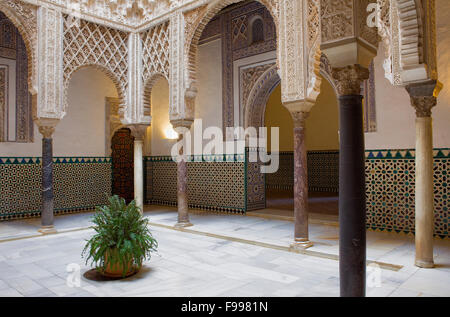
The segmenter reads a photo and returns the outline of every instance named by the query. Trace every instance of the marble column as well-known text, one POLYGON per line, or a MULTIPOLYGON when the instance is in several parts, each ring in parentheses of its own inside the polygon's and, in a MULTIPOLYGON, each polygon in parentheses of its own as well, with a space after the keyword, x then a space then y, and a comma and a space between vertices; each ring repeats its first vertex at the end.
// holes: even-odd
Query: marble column
POLYGON ((129 127, 134 138, 134 199, 136 203, 136 206, 140 208, 142 214, 144 210, 144 180, 143 157, 143 148, 145 135, 148 125, 133 125, 129 127))
POLYGON ((434 223, 434 195, 433 172, 433 144, 432 125, 431 110, 437 103, 437 98, 435 97, 436 81, 425 82, 407 86, 406 88, 411 98, 411 103, 416 111, 416 154, 415 165, 416 163, 415 180, 415 246, 416 250, 415 265, 422 268, 434 268, 433 251, 434 223))
POLYGON ((363 114, 361 87, 362 82, 369 78, 369 71, 359 65, 352 65, 346 67, 334 68, 332 74, 335 82, 339 100, 340 136, 339 181, 339 254, 340 278, 340 295, 344 297, 360 297, 365 296, 366 268, 366 211, 365 188, 365 168, 363 114))
POLYGON ((184 135, 185 129, 177 129, 179 135, 178 142, 179 145, 183 144, 183 146, 179 148, 179 155, 177 159, 177 196, 178 216, 178 220, 175 227, 186 227, 193 226, 189 219, 188 207, 187 190, 187 157, 183 154, 185 153, 184 148, 186 144, 186 140, 184 139, 184 135))
POLYGON ((309 240, 308 227, 308 191, 307 160, 306 137, 306 120, 309 115, 309 112, 297 111, 299 112, 290 112, 293 118, 294 128, 294 209, 295 223, 294 242, 293 247, 305 249, 310 247, 314 244, 309 240))
POLYGON ((55 129, 55 124, 49 125, 39 125, 39 131, 42 135, 42 160, 41 164, 42 172, 42 181, 41 185, 42 191, 42 199, 41 222, 41 227, 38 231, 44 234, 56 233, 56 229, 54 227, 54 204, 53 181, 53 141, 52 136, 55 129))

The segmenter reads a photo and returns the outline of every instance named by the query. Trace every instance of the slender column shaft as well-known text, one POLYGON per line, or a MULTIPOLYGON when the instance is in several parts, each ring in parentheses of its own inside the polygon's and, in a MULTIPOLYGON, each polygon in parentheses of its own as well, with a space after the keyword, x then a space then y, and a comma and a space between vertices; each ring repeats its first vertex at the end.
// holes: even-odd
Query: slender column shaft
POLYGON ((41 220, 41 224, 43 229, 53 227, 54 221, 53 207, 54 205, 53 182, 53 149, 52 138, 45 138, 45 136, 42 140, 42 203, 41 220))
POLYGON ((144 210, 144 183, 143 176, 144 178, 143 165, 143 148, 145 136, 148 126, 145 124, 135 124, 128 126, 131 132, 135 139, 134 140, 134 199, 136 203, 136 206, 140 208, 142 214, 144 210))
POLYGON ((41 186, 42 190, 42 199, 41 222, 41 227, 38 231, 44 234, 56 233, 56 229, 54 227, 54 205, 53 182, 53 142, 52 135, 59 120, 55 119, 43 119, 41 118, 35 122, 39 127, 39 132, 43 135, 42 142, 42 182, 41 186))
MULTIPOLYGON (((187 191, 187 161, 185 157, 184 159, 182 146, 179 151, 179 159, 177 163, 177 192, 178 214, 178 222, 175 226, 182 227, 186 227, 192 225, 189 220, 188 206, 187 191)), ((179 143, 183 142, 183 134, 180 134, 179 139, 179 143)))
POLYGON ((437 103, 437 96, 442 86, 439 82, 433 80, 425 82, 413 84, 406 87, 411 99, 411 105, 416 109, 416 169, 415 173, 416 177, 415 182, 415 244, 416 250, 415 265, 424 268, 434 268, 433 251, 434 217, 434 194, 433 171, 433 153, 432 116, 432 109, 437 103))
POLYGON ((365 177, 364 137, 363 126, 362 96, 339 96, 340 116, 340 152, 339 175, 339 213, 340 237, 339 244, 340 286, 341 296, 365 296, 366 254, 366 222, 365 177))
POLYGON ((313 244, 309 241, 308 222, 308 190, 307 167, 306 131, 305 121, 309 113, 307 112, 297 112, 292 114, 294 121, 294 204, 295 226, 294 239, 295 237, 295 245, 304 248, 311 247, 313 244))
POLYGON ((415 239, 416 255, 415 264, 420 267, 433 267, 433 243, 434 221, 434 204, 433 181, 433 152, 432 129, 432 121, 431 117, 424 117, 422 118, 416 118, 416 182, 415 205, 416 209, 415 222, 415 227, 416 241, 415 239))
POLYGON ((366 210, 365 187, 365 168, 363 114, 361 87, 362 82, 369 78, 369 71, 359 65, 352 65, 332 70, 339 97, 340 139, 339 176, 339 255, 340 281, 340 296, 345 297, 365 297, 366 281, 366 210))
POLYGON ((143 145, 144 141, 140 139, 135 139, 134 144, 134 193, 136 205, 141 209, 141 212, 143 212, 144 202, 144 194, 143 189, 144 185, 143 174, 143 145))

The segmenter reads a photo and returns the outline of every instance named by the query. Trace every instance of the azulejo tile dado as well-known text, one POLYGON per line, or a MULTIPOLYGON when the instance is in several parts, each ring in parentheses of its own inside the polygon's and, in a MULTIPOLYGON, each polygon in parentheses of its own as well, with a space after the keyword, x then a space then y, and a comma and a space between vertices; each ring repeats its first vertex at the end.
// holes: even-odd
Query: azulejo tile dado
MULTIPOLYGON (((245 154, 219 154, 217 155, 192 155, 188 157, 188 162, 245 162, 245 154)), ((174 162, 175 160, 170 156, 144 156, 144 162, 153 162, 170 161, 174 162)))
MULTIPOLYGON (((236 156, 227 161, 214 161, 212 155, 201 161, 192 161, 188 162, 188 196, 189 206, 192 208, 230 212, 245 212, 245 184, 244 177, 245 173, 244 162, 239 162, 240 158, 236 156)), ((175 206, 177 203, 177 171, 176 164, 171 157, 146 157, 146 173, 145 177, 146 183, 146 202, 151 204, 175 206)))
MULTIPOLYGON (((55 209, 55 213, 62 213, 77 212, 81 210, 91 209, 106 202, 107 196, 111 194, 111 159, 107 157, 58 157, 53 159, 55 209)), ((0 158, 0 220, 39 216, 41 208, 41 158, 12 158, 0 158)))
MULTIPOLYGON (((56 164, 75 163, 80 163, 78 164, 87 163, 111 163, 111 157, 54 157, 52 162, 56 164)), ((41 157, 0 157, 0 164, 41 164, 41 157)))
MULTIPOLYGON (((415 159, 415 149, 382 149, 380 150, 366 150, 365 153, 366 159, 415 159)), ((444 158, 450 159, 450 148, 439 148, 433 150, 433 155, 435 159, 446 159, 444 158)))
MULTIPOLYGON (((366 152, 366 195, 367 227, 374 230, 409 233, 414 233, 415 225, 415 152, 411 150, 375 150, 366 152)), ((448 176, 450 165, 450 150, 444 149, 434 149, 434 187, 435 235, 444 238, 449 237, 448 223, 450 222, 449 205, 448 176)))

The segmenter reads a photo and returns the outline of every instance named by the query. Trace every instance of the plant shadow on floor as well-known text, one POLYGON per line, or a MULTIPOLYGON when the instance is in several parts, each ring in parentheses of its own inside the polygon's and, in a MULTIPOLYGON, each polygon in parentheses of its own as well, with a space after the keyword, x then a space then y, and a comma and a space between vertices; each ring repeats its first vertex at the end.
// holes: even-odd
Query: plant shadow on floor
POLYGON ((82 275, 84 279, 91 281, 101 282, 114 281, 122 280, 125 281, 129 281, 133 280, 146 278, 148 274, 150 274, 153 270, 153 269, 149 267, 143 266, 140 270, 124 278, 122 277, 109 277, 104 275, 99 272, 95 268, 88 270, 82 275))

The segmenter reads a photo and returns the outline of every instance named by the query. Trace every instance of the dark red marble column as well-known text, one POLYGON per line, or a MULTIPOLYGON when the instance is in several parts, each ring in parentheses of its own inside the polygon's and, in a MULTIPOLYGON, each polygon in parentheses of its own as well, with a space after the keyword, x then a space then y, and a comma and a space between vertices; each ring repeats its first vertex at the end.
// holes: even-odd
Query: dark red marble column
MULTIPOLYGON (((177 165, 177 192, 178 214, 178 221, 175 227, 187 227, 192 226, 189 219, 188 207, 187 188, 187 158, 183 152, 183 148, 180 148, 178 160, 177 165)), ((179 143, 184 142, 183 138, 183 134, 179 134, 179 143)))
POLYGON ((308 191, 307 160, 306 137, 306 119, 310 112, 291 112, 294 124, 294 206, 295 228, 294 237, 295 241, 293 247, 306 248, 310 247, 314 244, 309 240, 308 223, 308 191))

